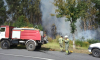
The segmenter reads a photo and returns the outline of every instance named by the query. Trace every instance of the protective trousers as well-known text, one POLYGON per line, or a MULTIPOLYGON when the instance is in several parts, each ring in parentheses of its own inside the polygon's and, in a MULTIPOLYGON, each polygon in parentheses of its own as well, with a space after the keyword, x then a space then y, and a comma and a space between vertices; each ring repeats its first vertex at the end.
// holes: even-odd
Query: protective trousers
POLYGON ((68 47, 69 49, 69 44, 67 43, 65 43, 65 48, 67 55, 69 52, 68 47))
POLYGON ((61 52, 63 49, 63 44, 61 43, 59 43, 60 47, 61 52))

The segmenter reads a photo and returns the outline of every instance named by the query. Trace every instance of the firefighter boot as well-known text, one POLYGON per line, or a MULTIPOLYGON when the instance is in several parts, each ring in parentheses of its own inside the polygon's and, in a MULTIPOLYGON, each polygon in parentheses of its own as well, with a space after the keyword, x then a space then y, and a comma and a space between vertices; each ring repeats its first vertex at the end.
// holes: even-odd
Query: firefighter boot
POLYGON ((66 51, 66 54, 69 55, 69 51, 66 51))

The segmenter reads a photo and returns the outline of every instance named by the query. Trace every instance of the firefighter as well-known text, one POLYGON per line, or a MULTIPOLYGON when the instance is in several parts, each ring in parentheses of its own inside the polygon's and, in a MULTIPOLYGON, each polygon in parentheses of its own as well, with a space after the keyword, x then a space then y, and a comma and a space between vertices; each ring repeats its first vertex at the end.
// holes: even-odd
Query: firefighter
POLYGON ((69 55, 69 49, 68 51, 69 45, 69 40, 67 34, 65 37, 64 43, 65 41, 65 46, 66 54, 69 55))
POLYGON ((62 35, 59 39, 59 43, 61 51, 63 50, 63 37, 62 35))

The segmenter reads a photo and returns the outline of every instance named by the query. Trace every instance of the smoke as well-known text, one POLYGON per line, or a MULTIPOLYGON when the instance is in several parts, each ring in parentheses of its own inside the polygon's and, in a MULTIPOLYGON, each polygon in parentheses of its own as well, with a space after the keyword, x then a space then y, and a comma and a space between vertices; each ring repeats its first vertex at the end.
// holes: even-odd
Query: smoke
MULTIPOLYGON (((66 36, 64 35, 68 35, 71 40, 72 38, 72 34, 69 32, 71 32, 70 23, 69 21, 65 22, 66 17, 65 19, 64 17, 62 18, 56 18, 56 16, 52 16, 49 14, 53 14, 51 13, 55 14, 55 10, 56 8, 52 3, 55 1, 53 0, 41 0, 41 4, 42 18, 42 24, 44 28, 47 32, 47 35, 51 36, 51 28, 52 24, 55 24, 57 28, 57 33, 61 33, 61 35, 66 36)), ((97 37, 98 33, 97 35, 98 30, 91 30, 83 31, 80 27, 81 23, 79 22, 82 20, 78 19, 76 24, 77 28, 75 35, 76 40, 77 39, 81 39, 83 37, 86 39, 95 39, 99 37, 97 37)))
POLYGON ((53 14, 51 13, 55 14, 55 9, 56 7, 52 4, 53 0, 41 0, 41 4, 42 18, 42 23, 45 30, 47 30, 49 36, 50 34, 51 36, 51 28, 52 24, 55 24, 57 28, 57 32, 60 33, 62 33, 62 35, 69 34, 70 34, 70 28, 69 30, 70 26, 69 24, 71 24, 69 22, 65 22, 65 18, 56 18, 56 16, 52 16, 49 14, 53 14))

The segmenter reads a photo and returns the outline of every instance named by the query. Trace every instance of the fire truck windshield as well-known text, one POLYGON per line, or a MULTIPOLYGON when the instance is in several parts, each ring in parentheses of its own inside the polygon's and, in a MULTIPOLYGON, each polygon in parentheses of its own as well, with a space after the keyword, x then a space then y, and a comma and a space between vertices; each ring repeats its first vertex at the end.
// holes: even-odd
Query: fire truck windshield
POLYGON ((0 32, 5 32, 5 28, 0 28, 0 32))

